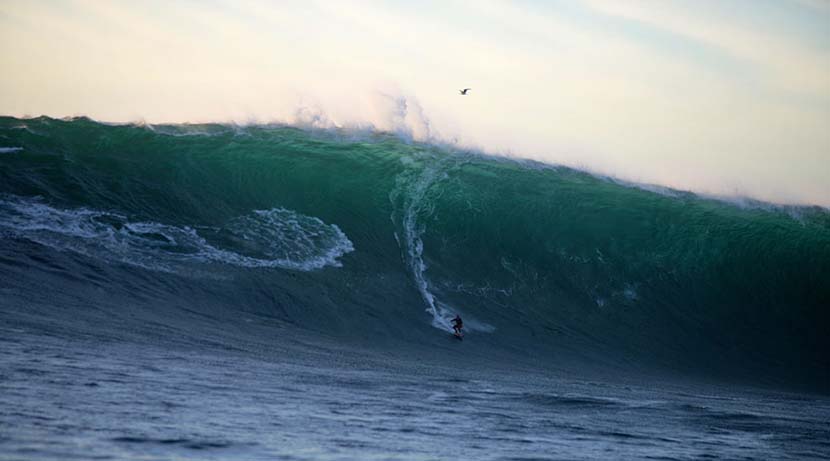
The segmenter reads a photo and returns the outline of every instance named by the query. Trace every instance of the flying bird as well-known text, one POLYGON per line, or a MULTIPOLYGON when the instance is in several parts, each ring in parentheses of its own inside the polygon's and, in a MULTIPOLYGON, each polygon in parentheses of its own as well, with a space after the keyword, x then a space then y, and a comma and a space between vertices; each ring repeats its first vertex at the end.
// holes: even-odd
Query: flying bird
POLYGON ((470 88, 464 88, 466 89, 459 90, 460 95, 467 95, 467 92, 472 89, 470 88))

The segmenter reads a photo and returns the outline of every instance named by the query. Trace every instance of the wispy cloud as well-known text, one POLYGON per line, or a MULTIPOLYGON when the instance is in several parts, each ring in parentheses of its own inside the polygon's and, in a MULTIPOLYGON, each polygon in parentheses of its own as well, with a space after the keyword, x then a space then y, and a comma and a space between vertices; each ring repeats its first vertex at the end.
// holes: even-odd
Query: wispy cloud
MULTIPOLYGON (((705 45, 713 47, 749 65, 754 65, 755 74, 777 89, 824 98, 830 97, 830 50, 826 42, 812 43, 797 40, 777 18, 766 18, 769 28, 762 29, 742 21, 743 11, 724 12, 723 5, 700 2, 683 2, 648 0, 636 0, 624 2, 615 2, 603 0, 584 0, 588 6, 599 12, 632 20, 698 41, 705 45)), ((830 24, 830 2, 807 2, 824 10, 815 13, 825 15, 826 24, 830 24)), ((754 2, 744 2, 742 7, 749 11, 755 8, 754 2)), ((825 39, 830 40, 830 31, 825 39)))

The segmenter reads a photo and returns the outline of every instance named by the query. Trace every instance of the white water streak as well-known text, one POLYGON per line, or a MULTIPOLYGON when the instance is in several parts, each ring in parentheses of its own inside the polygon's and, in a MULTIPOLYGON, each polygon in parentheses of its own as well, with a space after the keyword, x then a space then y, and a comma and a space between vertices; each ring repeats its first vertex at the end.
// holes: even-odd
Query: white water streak
POLYGON ((0 231, 63 251, 70 251, 109 261, 115 261, 157 271, 174 272, 190 263, 221 263, 250 268, 265 267, 309 271, 329 266, 342 266, 338 258, 354 250, 353 244, 337 225, 328 225, 316 217, 306 216, 286 209, 256 210, 251 214, 234 219, 215 233, 214 240, 220 240, 223 244, 211 243, 190 226, 177 226, 153 222, 133 222, 121 214, 84 208, 70 209, 58 209, 36 200, 19 197, 9 197, 0 201, 0 231))
MULTIPOLYGON (((437 160, 432 158, 423 159, 428 163, 417 174, 412 171, 401 174, 397 179, 397 188, 389 195, 394 204, 397 200, 401 200, 403 211, 402 218, 403 242, 405 253, 405 260, 413 275, 416 286, 427 306, 427 311, 433 316, 432 325, 437 328, 451 332, 453 331, 451 320, 459 311, 438 299, 431 289, 431 283, 426 274, 428 266, 424 259, 424 245, 422 237, 426 227, 418 222, 419 215, 432 215, 434 207, 428 197, 431 186, 447 178, 447 167, 456 164, 457 159, 447 158, 437 160)), ((465 323, 466 329, 491 332, 496 329, 490 325, 469 318, 465 323)), ((404 162, 415 168, 412 164, 417 162, 407 158, 404 162)))

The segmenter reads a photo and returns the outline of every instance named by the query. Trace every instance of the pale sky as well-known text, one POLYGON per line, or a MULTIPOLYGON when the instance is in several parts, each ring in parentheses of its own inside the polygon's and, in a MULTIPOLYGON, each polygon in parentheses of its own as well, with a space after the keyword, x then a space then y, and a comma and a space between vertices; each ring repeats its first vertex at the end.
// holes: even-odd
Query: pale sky
POLYGON ((0 114, 19 116, 85 116, 108 122, 286 122, 333 127, 368 126, 405 133, 419 140, 450 141, 484 150, 584 168, 636 182, 651 183, 712 194, 749 196, 773 202, 830 205, 830 0, 725 0, 417 1, 302 1, 212 0, 168 1, 0 0, 0 114), (468 96, 458 96, 458 88, 473 87, 468 96))

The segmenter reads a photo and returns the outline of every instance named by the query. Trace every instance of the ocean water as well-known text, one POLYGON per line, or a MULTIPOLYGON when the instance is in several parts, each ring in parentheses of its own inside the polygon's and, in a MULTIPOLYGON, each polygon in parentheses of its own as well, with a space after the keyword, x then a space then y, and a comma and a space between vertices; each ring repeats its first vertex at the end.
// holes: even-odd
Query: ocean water
MULTIPOLYGON (((778 391, 750 391, 729 386, 672 383, 660 380, 631 382, 605 378, 575 379, 573 373, 542 373, 529 367, 488 367, 481 358, 460 366, 363 351, 344 352, 336 343, 306 344, 299 337, 289 349, 257 348, 220 351, 200 343, 165 347, 87 338, 72 339, 19 330, 5 332, 0 423, 4 431, 0 459, 38 459, 349 460, 388 459, 411 460, 451 459, 492 460, 587 459, 823 459, 828 453, 830 406, 825 398, 778 391)), ((458 361, 464 360, 457 351, 446 351, 458 361)))
POLYGON ((304 130, 288 126, 175 125, 106 125, 86 119, 6 119, 0 125, 0 459, 295 459, 299 460, 440 459, 826 459, 830 451, 830 364, 827 359, 830 294, 830 213, 817 207, 784 207, 746 200, 733 203, 679 191, 624 184, 562 167, 490 157, 445 146, 412 143, 389 134, 304 130), (466 322, 463 342, 451 337, 448 320, 459 312, 466 322))

